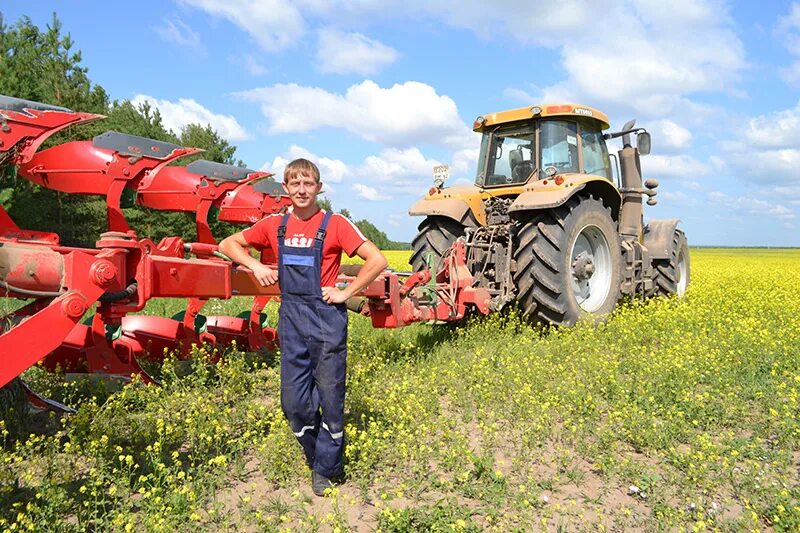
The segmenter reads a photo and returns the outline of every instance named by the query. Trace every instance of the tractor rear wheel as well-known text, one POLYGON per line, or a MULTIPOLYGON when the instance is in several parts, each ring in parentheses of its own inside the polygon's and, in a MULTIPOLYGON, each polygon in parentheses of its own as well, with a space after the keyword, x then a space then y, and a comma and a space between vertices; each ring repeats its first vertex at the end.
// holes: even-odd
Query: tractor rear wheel
POLYGON ((612 312, 620 296, 622 264, 621 246, 616 223, 611 216, 611 212, 600 200, 590 197, 573 197, 564 205, 544 211, 539 211, 522 220, 517 235, 514 257, 516 264, 514 282, 517 289, 517 299, 524 313, 546 324, 561 325, 572 325, 581 317, 600 318, 612 312))
POLYGON ((690 280, 690 262, 688 242, 683 231, 676 229, 674 232, 667 259, 653 259, 653 289, 652 296, 667 296, 675 294, 680 297, 684 296, 690 280))
POLYGON ((431 216, 425 218, 419 226, 417 235, 412 242, 413 251, 409 262, 415 272, 428 268, 427 258, 430 253, 431 268, 435 269, 446 251, 450 248, 457 238, 465 235, 465 229, 463 225, 456 221, 447 217, 439 216, 431 216))

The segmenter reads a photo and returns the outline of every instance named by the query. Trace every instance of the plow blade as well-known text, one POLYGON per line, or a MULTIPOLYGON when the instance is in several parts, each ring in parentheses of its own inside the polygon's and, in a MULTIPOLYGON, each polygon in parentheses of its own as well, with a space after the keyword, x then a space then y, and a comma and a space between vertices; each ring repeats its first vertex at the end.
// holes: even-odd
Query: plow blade
POLYGON ((41 145, 47 138, 69 126, 94 121, 105 117, 97 114, 74 112, 66 108, 0 95, 0 122, 3 126, 0 130, 0 152, 10 152, 14 154, 11 164, 23 164, 30 160, 41 145))

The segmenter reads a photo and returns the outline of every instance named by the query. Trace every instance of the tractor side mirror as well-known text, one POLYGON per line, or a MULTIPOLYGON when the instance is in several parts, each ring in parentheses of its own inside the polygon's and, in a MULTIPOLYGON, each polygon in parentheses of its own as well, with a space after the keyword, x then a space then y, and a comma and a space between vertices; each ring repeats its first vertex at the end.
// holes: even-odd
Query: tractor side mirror
POLYGON ((651 150, 651 137, 649 133, 644 131, 637 134, 637 149, 641 155, 648 155, 651 150))

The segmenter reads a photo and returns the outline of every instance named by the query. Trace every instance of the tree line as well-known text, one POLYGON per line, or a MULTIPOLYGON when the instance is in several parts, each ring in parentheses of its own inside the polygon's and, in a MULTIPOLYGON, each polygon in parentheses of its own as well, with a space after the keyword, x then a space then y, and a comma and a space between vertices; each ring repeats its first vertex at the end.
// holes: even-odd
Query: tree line
MULTIPOLYGON (((80 111, 106 115, 105 120, 65 129, 49 139, 43 148, 74 140, 88 140, 106 131, 111 130, 205 150, 202 154, 183 158, 176 163, 184 165, 201 158, 227 164, 246 166, 234 156, 237 148, 220 136, 212 125, 190 124, 175 132, 166 128, 158 110, 145 103, 136 106, 128 100, 113 100, 102 86, 91 81, 79 51, 55 14, 50 23, 42 30, 25 15, 12 25, 7 25, 0 11, 0 94, 61 106, 80 111)), ((11 168, 0 169, 0 201, 18 225, 26 229, 59 233, 63 244, 71 246, 91 246, 106 228, 105 199, 97 197, 61 193, 43 188, 24 179, 18 179, 11 168)), ((166 236, 176 235, 192 241, 196 236, 193 214, 155 211, 135 206, 125 209, 126 218, 138 234, 157 241, 166 236)), ((394 242, 367 220, 354 221, 365 235, 383 249, 395 249, 409 245, 394 242)), ((210 225, 216 236, 221 238, 242 228, 213 220, 210 225)))

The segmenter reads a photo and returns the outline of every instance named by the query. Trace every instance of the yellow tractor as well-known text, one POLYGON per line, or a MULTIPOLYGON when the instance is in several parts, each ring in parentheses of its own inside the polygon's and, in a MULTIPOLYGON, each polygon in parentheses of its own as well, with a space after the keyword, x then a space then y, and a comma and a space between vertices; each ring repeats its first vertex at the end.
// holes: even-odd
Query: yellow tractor
POLYGON ((475 185, 445 187, 446 167, 434 169, 434 185, 425 197, 411 207, 408 214, 425 217, 414 240, 411 263, 415 271, 439 267, 455 239, 463 239, 467 249, 469 269, 479 285, 491 293, 491 308, 497 310, 516 301, 525 313, 543 323, 569 326, 582 317, 599 318, 611 312, 622 295, 645 297, 685 293, 690 278, 689 251, 686 236, 677 228, 678 220, 653 220, 644 225, 642 199, 655 206, 657 181, 650 179, 643 183, 639 156, 650 153, 650 135, 642 128, 634 128, 635 121, 627 122, 619 132, 602 133, 609 128, 608 116, 597 110, 583 105, 561 104, 526 107, 477 117, 472 128, 482 135, 475 185), (605 141, 621 137, 623 147, 615 155, 610 154, 605 141), (636 147, 630 143, 635 134, 636 147))

